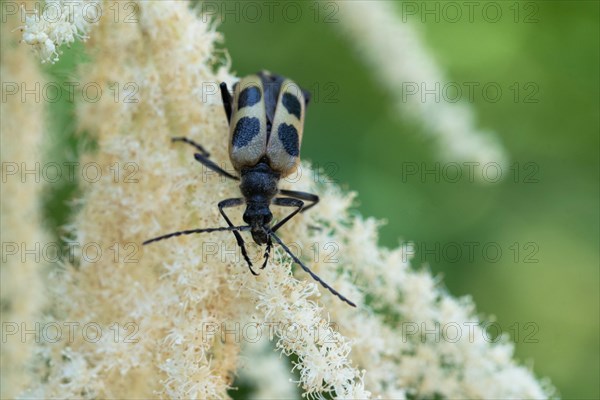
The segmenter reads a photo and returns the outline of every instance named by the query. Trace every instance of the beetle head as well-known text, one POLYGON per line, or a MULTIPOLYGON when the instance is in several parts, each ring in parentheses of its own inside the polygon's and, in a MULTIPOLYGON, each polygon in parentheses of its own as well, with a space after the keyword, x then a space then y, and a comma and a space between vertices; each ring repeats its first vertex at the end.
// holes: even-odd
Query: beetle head
POLYGON ((273 216, 268 206, 268 203, 264 203, 248 203, 246 210, 243 216, 244 221, 251 227, 251 233, 255 242, 260 245, 267 243, 268 234, 267 232, 268 224, 272 221, 273 216))

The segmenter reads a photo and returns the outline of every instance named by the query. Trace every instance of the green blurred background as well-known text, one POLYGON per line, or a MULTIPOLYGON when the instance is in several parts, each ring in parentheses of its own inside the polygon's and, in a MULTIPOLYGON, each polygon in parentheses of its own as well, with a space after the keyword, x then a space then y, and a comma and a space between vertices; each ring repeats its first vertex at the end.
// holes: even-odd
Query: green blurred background
MULTIPOLYGON (((482 316, 494 316, 502 331, 511 334, 519 360, 533 364, 536 374, 550 378, 563 398, 599 398, 599 123, 599 3, 595 1, 552 1, 544 2, 497 2, 506 16, 492 24, 476 13, 473 21, 452 22, 428 16, 423 23, 418 15, 407 18, 418 30, 450 82, 497 82, 503 90, 502 98, 493 104, 476 91, 472 106, 477 116, 477 127, 497 132, 509 155, 511 168, 503 172, 509 177, 500 183, 480 184, 463 179, 460 183, 402 176, 403 162, 426 163, 429 167, 442 160, 435 142, 429 140, 417 121, 399 117, 390 95, 335 23, 314 22, 314 2, 298 2, 303 16, 291 24, 275 11, 273 23, 265 15, 256 22, 225 16, 220 25, 236 74, 242 75, 266 69, 291 77, 313 93, 313 102, 309 105, 302 150, 303 158, 326 168, 343 187, 359 192, 358 208, 362 214, 388 220, 381 232, 381 245, 396 246, 400 240, 412 240, 422 249, 448 246, 449 252, 439 257, 418 250, 415 264, 427 264, 440 275, 453 295, 472 295, 482 316), (464 252, 468 242, 496 243, 504 252, 496 263, 485 259, 479 246, 471 261, 465 253, 456 260, 451 247, 458 244, 464 252), (510 88, 515 83, 534 83, 536 103, 515 102, 510 88), (517 6, 521 13, 516 24, 511 8, 517 6), (526 182, 529 172, 536 182, 526 182), (523 22, 527 16, 534 17, 531 23, 523 22)), ((54 158, 72 158, 80 144, 73 141, 72 104, 55 104, 55 130, 59 134, 52 151, 54 158)), ((66 221, 66 201, 74 194, 74 186, 50 189, 47 216, 54 229, 66 221)), ((68 49, 62 61, 50 68, 52 74, 63 78, 69 75, 75 62, 68 49)), ((210 2, 223 10, 223 2, 210 2)), ((389 38, 389 46, 395 46, 395 38, 389 38)), ((401 2, 395 7, 401 17, 401 2)), ((531 86, 521 93, 531 93, 531 86)))

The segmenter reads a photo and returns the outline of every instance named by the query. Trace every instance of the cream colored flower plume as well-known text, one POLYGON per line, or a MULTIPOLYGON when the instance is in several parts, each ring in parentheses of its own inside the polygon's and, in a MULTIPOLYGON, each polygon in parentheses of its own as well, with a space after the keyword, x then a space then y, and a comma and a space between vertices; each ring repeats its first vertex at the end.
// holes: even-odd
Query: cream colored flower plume
POLYGON ((41 164, 43 156, 44 135, 48 132, 44 123, 46 110, 45 103, 36 100, 35 88, 43 86, 47 82, 37 66, 38 62, 30 53, 29 49, 17 46, 17 39, 11 33, 12 27, 19 22, 14 14, 1 26, 1 41, 2 55, 0 65, 0 74, 2 81, 2 100, 0 104, 0 120, 2 176, 1 222, 2 242, 2 261, 0 271, 0 306, 2 328, 0 397, 4 399, 13 398, 32 380, 28 370, 33 354, 33 335, 29 334, 29 344, 23 339, 22 330, 35 331, 35 324, 41 321, 45 298, 44 278, 46 265, 40 254, 42 247, 50 241, 42 228, 41 203, 44 184, 40 177, 41 164), (23 100, 24 89, 30 90, 23 100))
MULTIPOLYGON (((425 45, 419 33, 410 23, 402 22, 392 1, 338 1, 340 23, 335 24, 358 50, 362 60, 372 68, 374 75, 389 92, 396 103, 394 107, 398 110, 398 115, 407 116, 423 126, 435 141, 442 158, 448 161, 462 161, 473 162, 478 169, 490 163, 506 166, 508 157, 496 134, 476 128, 474 109, 465 101, 449 101, 440 95, 436 85, 445 85, 447 80, 443 71, 425 45), (433 96, 427 96, 423 101, 423 93, 427 90, 437 92, 439 99, 433 96)), ((427 3, 418 3, 422 8, 427 3)))
MULTIPOLYGON (((73 44, 77 39, 86 40, 92 25, 98 22, 102 15, 101 1, 97 0, 47 0, 43 2, 31 2, 27 5, 22 6, 20 11, 25 20, 25 25, 21 27, 23 34, 23 41, 31 46, 39 55, 43 63, 48 62, 53 63, 59 60, 60 46, 73 44)), ((11 2, 10 6, 17 4, 11 2)))
MULTIPOLYGON (((391 398, 443 396, 453 398, 543 398, 549 395, 528 370, 511 361, 512 346, 485 342, 480 326, 473 327, 477 341, 464 337, 454 342, 403 332, 404 326, 477 322, 471 301, 454 299, 440 289, 428 272, 412 270, 402 249, 388 250, 377 247, 377 221, 353 216, 349 209, 355 194, 346 194, 333 184, 315 184, 310 166, 304 162, 300 181, 283 187, 319 193, 322 201, 311 211, 294 219, 281 230, 282 240, 296 250, 322 278, 359 305, 355 309, 340 301, 300 270, 292 274, 291 259, 277 247, 268 266, 256 277, 249 273, 230 232, 180 237, 142 247, 143 240, 180 229, 225 226, 215 204, 222 199, 240 196, 237 184, 209 173, 193 160, 191 147, 169 140, 174 136, 186 136, 203 144, 217 163, 230 170, 227 148, 228 128, 218 92, 218 83, 236 81, 226 66, 216 67, 215 43, 221 38, 212 25, 203 21, 183 2, 136 2, 138 23, 119 23, 104 18, 90 34, 87 49, 94 61, 80 67, 81 80, 99 83, 104 89, 116 83, 130 88, 119 101, 104 96, 98 103, 78 103, 78 125, 97 141, 97 150, 83 155, 82 162, 95 162, 103 168, 102 180, 82 183, 81 208, 73 219, 73 239, 80 243, 97 243, 104 251, 117 245, 121 253, 93 261, 83 255, 53 283, 58 320, 97 325, 103 332, 102 338, 77 335, 72 343, 48 343, 40 349, 43 374, 24 396, 48 398, 228 398, 240 366, 256 368, 266 363, 252 364, 252 351, 240 359, 242 344, 258 336, 271 339, 272 357, 293 356, 301 390, 306 396, 345 398, 391 398), (323 256, 329 248, 338 249, 334 258, 323 256), (114 168, 121 168, 120 179, 114 179, 114 168)), ((281 373, 254 382, 259 385, 275 385, 269 379, 285 379, 281 373)), ((260 259, 264 249, 249 243, 250 256, 260 259)), ((242 212, 236 211, 231 217, 240 222, 242 212)))

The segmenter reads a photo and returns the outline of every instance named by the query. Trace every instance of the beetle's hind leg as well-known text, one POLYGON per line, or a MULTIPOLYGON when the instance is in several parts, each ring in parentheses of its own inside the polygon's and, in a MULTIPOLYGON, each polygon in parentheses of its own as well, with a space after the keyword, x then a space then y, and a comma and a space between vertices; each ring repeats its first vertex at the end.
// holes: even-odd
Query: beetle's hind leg
POLYGON ((202 164, 213 171, 224 177, 235 180, 239 180, 238 177, 229 173, 220 167, 213 161, 209 159, 210 153, 201 145, 192 140, 185 137, 173 137, 171 142, 183 142, 188 144, 196 148, 199 152, 194 155, 195 159, 202 164))
POLYGON ((192 146, 198 150, 204 157, 209 157, 210 153, 201 145, 194 141, 186 137, 172 137, 172 142, 183 142, 188 144, 192 146))
MULTIPOLYGON (((225 208, 236 207, 244 204, 244 200, 241 198, 230 198, 222 201, 218 203, 218 207, 221 214, 229 226, 232 227, 234 226, 224 211, 225 208)), ((254 275, 259 275, 252 268, 252 263, 248 255, 245 247, 245 243, 243 239, 238 231, 232 231, 235 237, 238 245, 244 258, 248 265, 250 272, 254 275)))

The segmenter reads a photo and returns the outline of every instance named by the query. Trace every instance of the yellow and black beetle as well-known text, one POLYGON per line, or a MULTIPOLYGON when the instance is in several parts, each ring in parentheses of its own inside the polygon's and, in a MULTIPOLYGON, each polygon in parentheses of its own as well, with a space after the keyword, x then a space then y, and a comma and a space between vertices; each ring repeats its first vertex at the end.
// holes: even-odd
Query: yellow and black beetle
POLYGON ((297 214, 306 211, 318 203, 318 196, 310 193, 278 189, 279 180, 295 172, 299 164, 300 145, 302 137, 305 110, 310 95, 289 79, 263 71, 256 74, 245 77, 233 85, 233 98, 224 82, 220 86, 224 108, 230 128, 229 141, 229 153, 231 162, 239 177, 226 172, 209 159, 209 153, 199 144, 185 137, 176 137, 171 140, 188 143, 196 148, 195 159, 207 167, 223 176, 240 181, 240 189, 243 197, 227 199, 218 203, 219 210, 229 227, 185 230, 171 233, 145 241, 143 245, 181 235, 220 231, 232 231, 251 272, 257 275, 248 256, 240 231, 250 231, 255 242, 260 245, 267 244, 261 269, 266 267, 273 239, 284 249, 301 268, 332 293, 348 304, 355 307, 353 303, 322 280, 294 255, 275 233, 282 226, 297 214), (246 204, 243 220, 249 225, 235 227, 223 209, 246 204), (295 209, 275 225, 270 226, 273 216, 269 208, 271 204, 295 209), (305 208, 305 202, 311 203, 305 208))

